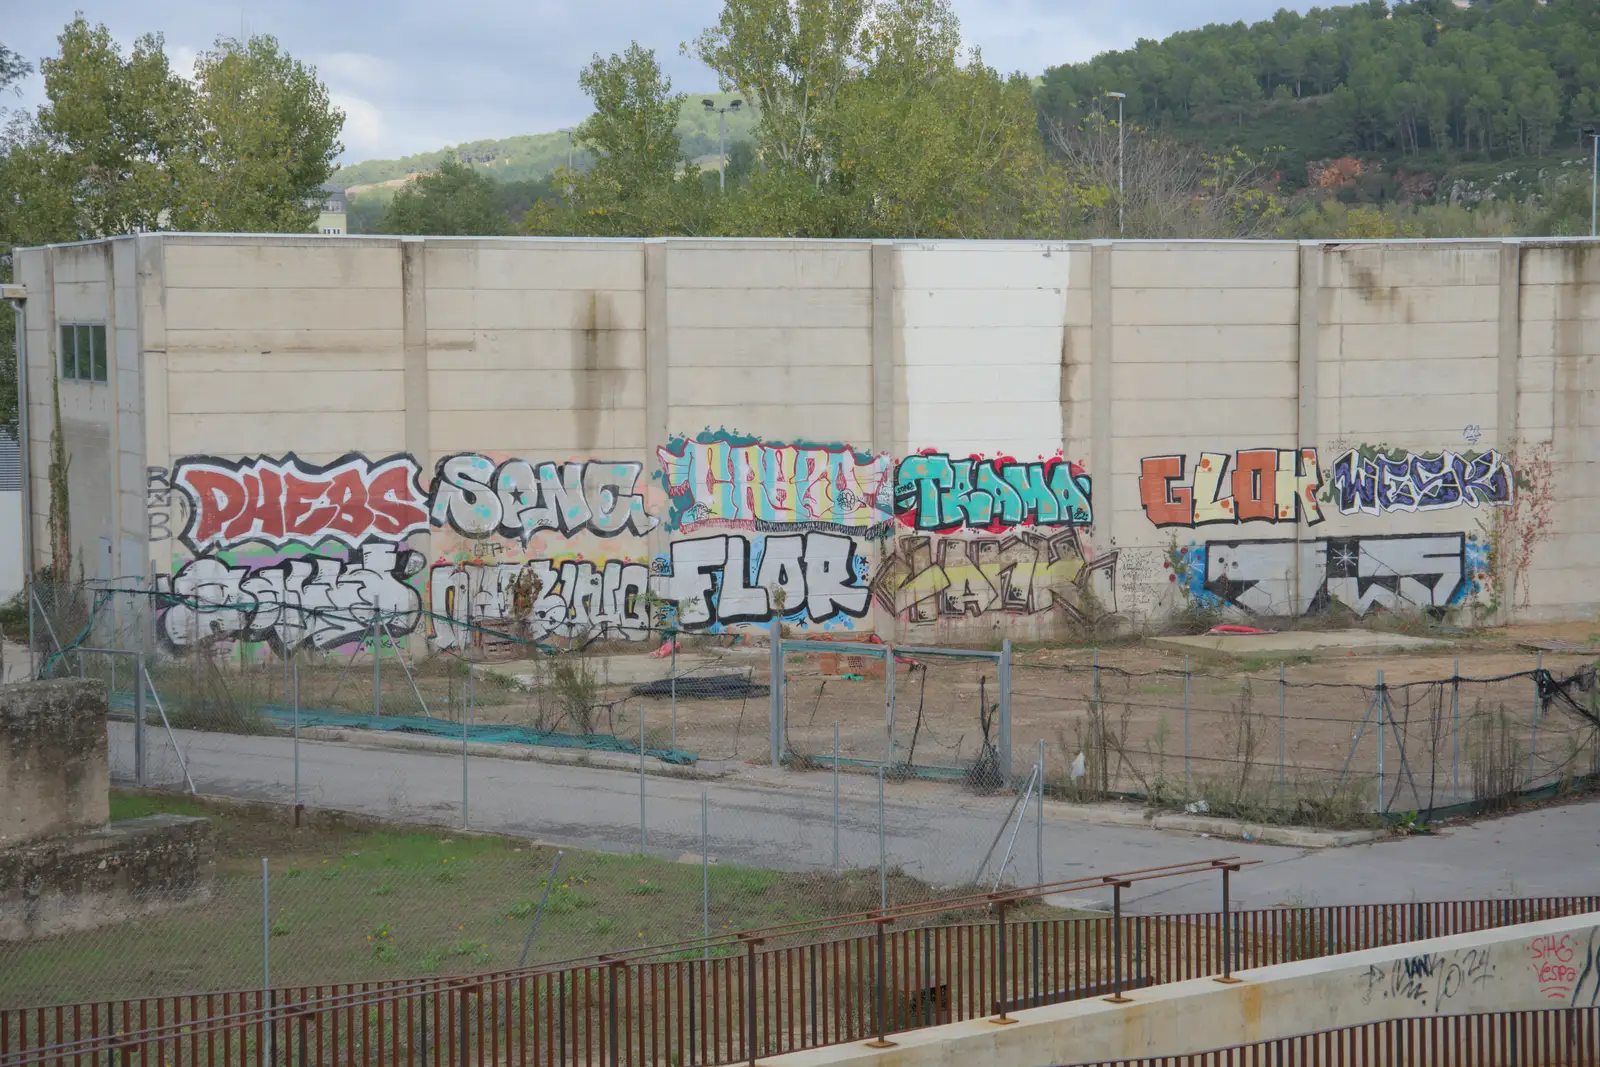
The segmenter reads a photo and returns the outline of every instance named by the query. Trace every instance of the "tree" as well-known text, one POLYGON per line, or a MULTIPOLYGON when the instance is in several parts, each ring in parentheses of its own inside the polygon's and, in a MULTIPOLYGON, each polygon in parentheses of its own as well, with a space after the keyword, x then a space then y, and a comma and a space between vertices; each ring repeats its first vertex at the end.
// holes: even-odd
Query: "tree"
POLYGON ((760 117, 757 130, 760 147, 774 164, 815 173, 821 168, 821 148, 817 135, 818 126, 828 121, 839 95, 860 62, 861 33, 873 0, 726 0, 717 23, 684 48, 718 73, 723 91, 736 91, 757 105, 760 117))
POLYGON ((331 102, 327 88, 318 80, 315 69, 283 53, 274 37, 262 35, 245 40, 218 38, 214 50, 200 54, 195 69, 197 87, 185 149, 174 166, 177 206, 172 221, 177 228, 194 230, 306 232, 318 215, 319 188, 334 171, 344 116, 331 102))
POLYGON ((579 76, 579 85, 593 101, 595 112, 575 129, 574 142, 597 156, 588 177, 611 188, 617 197, 626 201, 672 182, 682 170, 684 160, 676 128, 684 94, 672 94, 670 78, 663 74, 653 51, 633 42, 623 54, 603 59, 597 54, 579 76))
POLYGON ((445 235, 494 235, 506 233, 510 229, 507 218, 497 203, 495 190, 491 181, 460 161, 444 160, 436 172, 408 184, 397 193, 379 224, 377 232, 392 234, 445 235))

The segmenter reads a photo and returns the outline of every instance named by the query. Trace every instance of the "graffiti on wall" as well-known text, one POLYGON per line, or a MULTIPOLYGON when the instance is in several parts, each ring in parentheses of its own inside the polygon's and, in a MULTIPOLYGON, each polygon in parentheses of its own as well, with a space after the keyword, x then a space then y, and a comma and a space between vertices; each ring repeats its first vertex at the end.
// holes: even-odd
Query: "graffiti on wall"
POLYGON ((398 539, 427 528, 428 513, 418 481, 419 469, 411 455, 395 455, 375 462, 355 452, 324 466, 304 462, 292 453, 278 459, 264 456, 233 462, 211 456, 185 457, 175 465, 170 484, 182 492, 189 505, 186 523, 178 538, 194 553, 252 542, 278 547, 333 539, 353 549, 373 536, 398 539))
POLYGON ((886 455, 871 456, 841 445, 771 444, 725 430, 705 431, 693 437, 678 436, 656 451, 662 468, 658 475, 668 494, 667 529, 688 532, 710 525, 761 531, 802 530, 856 532, 879 526, 891 518, 887 487, 892 460, 886 455))
POLYGON ((1462 455, 1447 451, 1431 455, 1400 451, 1349 449, 1333 462, 1325 495, 1333 501, 1342 514, 1420 513, 1460 507, 1508 506, 1513 503, 1515 479, 1510 465, 1497 450, 1462 455))
POLYGON ((1312 526, 1324 521, 1318 501, 1319 473, 1315 448, 1289 449, 1266 448, 1241 450, 1234 454, 1203 452, 1194 468, 1192 482, 1187 480, 1185 455, 1152 456, 1142 459, 1139 483, 1141 504, 1149 520, 1158 527, 1193 527, 1261 521, 1275 524, 1302 520, 1312 526))
POLYGON ((657 560, 650 587, 657 596, 676 605, 676 622, 686 630, 699 630, 735 623, 762 623, 776 616, 798 623, 846 622, 865 615, 868 607, 867 563, 855 539, 845 534, 811 531, 751 538, 736 534, 680 539, 671 544, 668 557, 657 560))
POLYGON ((1180 570, 1197 600, 1217 602, 1255 614, 1273 616, 1300 615, 1340 605, 1361 616, 1378 609, 1389 611, 1438 611, 1462 602, 1479 590, 1487 564, 1487 546, 1475 535, 1453 533, 1290 540, 1215 542, 1192 546, 1180 570))
POLYGON ((1000 537, 902 537, 870 583, 874 597, 883 608, 897 618, 920 623, 982 616, 993 612, 1015 615, 1032 615, 1057 609, 1082 620, 1115 611, 1115 552, 1087 563, 1076 529, 1054 531, 1017 531, 1000 537))
POLYGON ((172 540, 171 518, 173 503, 172 481, 166 467, 147 467, 147 485, 146 504, 149 540, 153 542, 172 540))
POLYGON ((158 576, 158 591, 176 598, 160 618, 161 636, 176 650, 216 639, 268 642, 284 654, 303 648, 325 650, 370 636, 375 613, 391 637, 413 633, 420 620, 421 598, 410 580, 423 568, 421 554, 401 546, 373 541, 344 556, 306 554, 252 558, 234 565, 215 555, 196 556, 172 576, 158 576))
POLYGON ((1078 466, 1060 457, 1023 463, 1009 458, 952 458, 944 453, 931 451, 907 457, 898 464, 894 492, 895 511, 905 525, 917 530, 946 533, 965 528, 995 532, 1022 525, 1073 527, 1091 524, 1090 479, 1078 466))
POLYGON ((575 637, 605 629, 631 641, 646 638, 650 623, 647 592, 651 575, 646 564, 619 560, 602 561, 534 559, 525 561, 438 563, 430 569, 429 583, 432 639, 441 650, 466 647, 475 629, 502 630, 522 638, 575 637))
POLYGON ((538 532, 553 531, 568 537, 585 532, 608 538, 624 533, 644 536, 659 522, 648 514, 638 483, 644 465, 630 462, 587 461, 534 463, 515 457, 498 463, 477 452, 448 456, 438 463, 428 503, 430 521, 472 538, 498 537, 527 544, 538 532))

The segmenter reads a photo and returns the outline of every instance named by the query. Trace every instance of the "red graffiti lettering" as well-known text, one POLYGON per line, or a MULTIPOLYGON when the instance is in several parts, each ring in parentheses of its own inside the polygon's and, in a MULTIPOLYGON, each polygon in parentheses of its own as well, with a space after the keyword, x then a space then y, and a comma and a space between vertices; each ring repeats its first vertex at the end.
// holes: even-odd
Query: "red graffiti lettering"
POLYGON ((181 540, 192 550, 199 551, 254 541, 274 545, 332 538, 353 547, 374 534, 396 539, 427 528, 426 496, 418 485, 419 468, 410 456, 395 456, 375 462, 355 453, 325 466, 307 463, 290 453, 280 459, 265 457, 235 463, 215 457, 186 457, 175 466, 172 483, 187 500, 189 515, 181 540))

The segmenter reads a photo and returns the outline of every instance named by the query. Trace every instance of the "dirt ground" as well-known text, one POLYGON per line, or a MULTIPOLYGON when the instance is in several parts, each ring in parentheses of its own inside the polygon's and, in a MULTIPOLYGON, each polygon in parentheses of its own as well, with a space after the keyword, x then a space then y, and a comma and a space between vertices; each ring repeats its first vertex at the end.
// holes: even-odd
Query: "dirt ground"
MULTIPOLYGON (((1011 747, 1013 773, 1026 774, 1043 748, 1047 782, 1065 792, 1134 792, 1237 808, 1249 802, 1290 808, 1303 799, 1364 807, 1377 799, 1379 712, 1384 720, 1382 763, 1386 810, 1419 810, 1600 770, 1600 740, 1591 724, 1556 702, 1542 709, 1531 671, 1540 664, 1560 681, 1595 663, 1595 655, 1532 652, 1522 645, 1545 640, 1600 645, 1600 622, 1516 626, 1491 630, 1425 632, 1439 644, 1426 650, 1376 653, 1331 649, 1291 656, 1279 657, 1190 654, 1180 652, 1135 639, 1102 646, 1019 649, 1012 660, 1011 747), (1387 699, 1375 699, 1381 670, 1387 699)), ((646 746, 684 750, 704 761, 766 763, 769 750, 769 698, 760 692, 711 700, 695 689, 709 677, 735 676, 766 687, 771 659, 764 640, 720 638, 683 639, 678 696, 634 694, 639 680, 667 681, 672 667, 647 644, 623 645, 548 658, 494 661, 475 670, 469 701, 465 664, 444 655, 408 670, 389 658, 379 668, 382 713, 459 721, 469 708, 475 723, 503 722, 566 733, 612 734, 635 744, 643 715, 646 746)), ((794 759, 830 762, 837 722, 841 763, 847 771, 914 765, 922 775, 959 774, 976 762, 985 743, 1000 746, 998 662, 993 652, 967 657, 896 655, 892 726, 881 656, 786 655, 786 749, 794 759)), ((177 707, 229 704, 237 711, 286 701, 293 677, 280 663, 208 674, 191 665, 174 665, 158 683, 177 707)), ((372 666, 307 659, 299 664, 300 707, 372 713, 372 666)))

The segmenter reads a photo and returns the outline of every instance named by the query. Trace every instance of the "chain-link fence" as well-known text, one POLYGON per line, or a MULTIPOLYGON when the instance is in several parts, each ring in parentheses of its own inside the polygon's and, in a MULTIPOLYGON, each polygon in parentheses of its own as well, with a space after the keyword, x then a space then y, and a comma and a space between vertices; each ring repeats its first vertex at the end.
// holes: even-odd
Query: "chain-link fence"
POLYGON ((178 598, 142 579, 80 585, 36 582, 29 597, 37 674, 103 677, 125 722, 142 713, 146 731, 112 730, 112 765, 136 784, 207 789, 224 780, 234 792, 432 821, 470 821, 474 777, 504 782, 518 774, 473 770, 475 759, 542 760, 755 774, 752 764, 825 793, 836 767, 852 781, 882 772, 897 788, 912 779, 968 795, 1016 797, 1042 761, 1045 793, 1084 801, 1117 797, 1255 819, 1349 826, 1378 813, 1426 815, 1458 805, 1494 806, 1516 795, 1600 772, 1600 720, 1592 666, 1528 655, 1512 669, 1384 676, 1381 667, 1247 661, 1237 666, 1098 651, 926 648, 782 632, 690 636, 667 629, 634 641, 607 627, 535 642, 505 619, 447 620, 357 606, 338 609, 178 598), (358 738, 391 754, 302 785, 293 739, 315 742, 358 738), (462 789, 408 769, 407 754, 460 754, 462 789))

